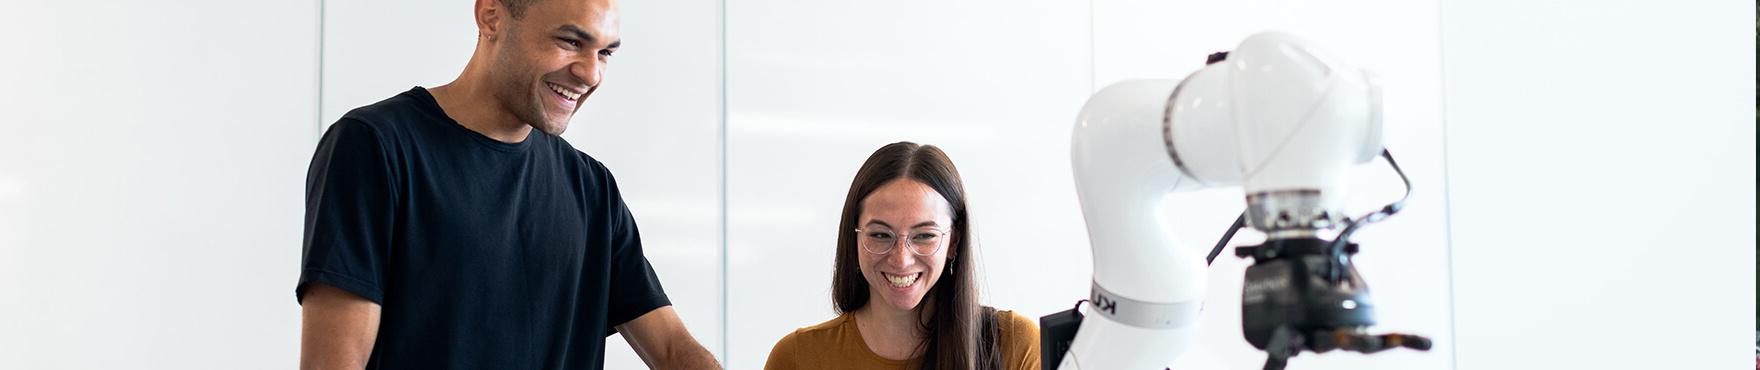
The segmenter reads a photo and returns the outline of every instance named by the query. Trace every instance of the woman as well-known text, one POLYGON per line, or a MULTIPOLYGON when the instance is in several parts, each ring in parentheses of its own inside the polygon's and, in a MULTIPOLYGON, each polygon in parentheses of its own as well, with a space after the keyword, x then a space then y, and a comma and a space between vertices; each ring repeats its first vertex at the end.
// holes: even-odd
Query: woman
POLYGON ((871 155, 857 173, 845 201, 840 222, 833 280, 833 300, 839 316, 829 321, 794 331, 775 344, 765 368, 769 370, 810 369, 1038 369, 1038 331, 1033 321, 1019 314, 979 305, 973 262, 974 248, 962 182, 951 160, 937 147, 901 142, 884 146, 871 155))

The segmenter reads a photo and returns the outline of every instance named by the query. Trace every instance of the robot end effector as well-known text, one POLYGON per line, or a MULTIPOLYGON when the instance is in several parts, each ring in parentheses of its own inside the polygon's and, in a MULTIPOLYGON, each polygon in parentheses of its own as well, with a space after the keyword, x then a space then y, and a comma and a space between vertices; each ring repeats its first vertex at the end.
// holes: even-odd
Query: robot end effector
MULTIPOLYGON (((1265 244, 1236 248, 1238 257, 1252 258, 1242 295, 1243 333, 1251 344, 1269 353, 1266 369, 1282 368, 1287 358, 1304 351, 1348 350, 1369 353, 1395 347, 1428 349, 1428 339, 1403 334, 1369 335, 1363 331, 1375 322, 1367 288, 1350 261, 1358 247, 1347 238, 1361 226, 1397 212, 1402 201, 1355 219, 1341 212, 1346 170, 1382 155, 1397 172, 1398 168, 1381 144, 1381 92, 1370 74, 1318 54, 1305 42, 1288 34, 1264 33, 1247 38, 1234 52, 1211 54, 1210 64, 1181 81, 1151 80, 1125 81, 1097 92, 1083 109, 1072 143, 1076 180, 1094 252, 1095 277, 1089 320, 1074 310, 1045 317, 1045 368, 1161 368, 1191 343, 1193 321, 1202 300, 1204 259, 1172 244, 1155 205, 1169 192, 1213 186, 1243 186, 1248 207, 1233 228, 1249 225, 1267 235, 1265 244), (1324 234, 1342 228, 1330 241, 1324 234)), ((1208 257, 1212 260, 1235 232, 1231 228, 1208 257)))

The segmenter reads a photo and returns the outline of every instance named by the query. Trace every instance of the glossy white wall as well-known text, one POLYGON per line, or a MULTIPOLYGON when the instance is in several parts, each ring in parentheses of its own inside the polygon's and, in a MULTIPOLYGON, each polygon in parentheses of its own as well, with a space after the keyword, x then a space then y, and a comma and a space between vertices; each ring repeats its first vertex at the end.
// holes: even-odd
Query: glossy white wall
MULTIPOLYGON (((563 137, 580 149, 603 162, 615 173, 625 198, 641 227, 645 251, 686 326, 708 349, 718 355, 722 353, 720 165, 719 1, 711 0, 621 1, 623 47, 612 59, 604 84, 586 103, 563 137)), ((441 2, 403 0, 399 1, 326 1, 324 21, 324 126, 328 126, 348 110, 384 99, 418 85, 430 87, 454 80, 470 57, 477 37, 469 0, 441 2)), ((606 368, 642 368, 643 364, 618 334, 607 338, 606 368)))
POLYGON ((1753 4, 1740 1, 1567 1, 1445 0, 1442 7, 1448 112, 1447 139, 1460 368, 1467 369, 1534 368, 1694 369, 1745 368, 1753 361, 1747 349, 1755 311, 1755 105, 1753 4))
POLYGON ((174 2, 105 1, 87 2, 26 1, 6 3, 12 19, 0 23, 6 57, 0 59, 0 369, 221 369, 290 367, 298 353, 298 308, 291 293, 299 259, 304 172, 313 150, 316 97, 317 1, 250 2, 198 0, 174 2))
MULTIPOLYGON (((1376 299, 1379 326, 1374 330, 1423 334, 1437 340, 1430 352, 1395 350, 1373 355, 1338 353, 1299 356, 1291 360, 1290 368, 1319 369, 1438 369, 1451 367, 1450 286, 1444 171, 1437 2, 1394 0, 1290 1, 1283 0, 1209 1, 1094 0, 1094 72, 1096 89, 1129 78, 1181 78, 1203 66, 1208 53, 1233 49, 1244 37, 1260 31, 1287 31, 1309 40, 1331 55, 1377 73, 1385 91, 1385 143, 1414 183, 1415 190, 1404 211, 1384 222, 1366 227, 1353 238, 1364 246, 1356 260, 1376 299)), ((1210 269, 1201 340, 1176 361, 1175 368, 1258 368, 1265 357, 1242 338, 1240 300, 1244 270, 1250 261, 1233 257, 1232 251, 1220 255, 1210 269)), ((1184 247, 1207 251, 1245 207, 1240 189, 1209 189, 1171 197, 1163 205, 1184 247)), ((1381 161, 1355 170, 1348 209, 1354 214, 1366 213, 1400 197, 1403 188, 1397 176, 1381 161)), ((1232 245, 1252 245, 1264 240, 1261 235, 1244 231, 1232 245)))
POLYGON ((1089 90, 1088 3, 1064 1, 1001 1, 811 2, 768 0, 727 1, 728 193, 728 308, 730 345, 727 363, 733 369, 760 369, 775 341, 792 330, 833 318, 830 289, 833 250, 843 198, 858 167, 872 151, 887 143, 904 140, 941 146, 960 168, 970 195, 970 210, 981 246, 981 269, 987 272, 986 303, 1034 316, 1065 308, 1086 294, 1089 259, 1070 174, 1068 142, 1071 124, 1089 90))

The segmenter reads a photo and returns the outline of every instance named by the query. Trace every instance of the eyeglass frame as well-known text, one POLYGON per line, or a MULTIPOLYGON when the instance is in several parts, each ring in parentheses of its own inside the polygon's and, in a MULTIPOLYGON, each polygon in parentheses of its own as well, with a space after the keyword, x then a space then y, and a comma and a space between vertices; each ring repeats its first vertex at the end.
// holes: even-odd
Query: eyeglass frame
POLYGON ((911 248, 907 248, 911 254, 919 256, 931 256, 937 253, 951 241, 950 236, 952 232, 933 229, 929 230, 940 235, 936 237, 947 241, 936 241, 935 248, 928 253, 919 253, 913 242, 909 242, 909 238, 899 238, 897 232, 892 232, 889 227, 887 231, 894 233, 893 239, 898 239, 889 244, 884 252, 875 252, 867 248, 865 240, 869 238, 861 233, 867 232, 862 228, 855 228, 853 231, 857 233, 856 241, 857 247, 865 252, 878 255, 886 255, 892 253, 896 248, 900 241, 913 245, 911 248))

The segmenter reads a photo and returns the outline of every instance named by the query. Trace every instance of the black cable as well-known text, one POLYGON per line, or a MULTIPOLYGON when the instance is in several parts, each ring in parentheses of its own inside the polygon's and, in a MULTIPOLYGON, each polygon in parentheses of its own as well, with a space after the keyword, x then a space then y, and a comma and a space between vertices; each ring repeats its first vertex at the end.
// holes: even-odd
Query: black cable
POLYGON ((1346 220, 1347 226, 1335 239, 1330 247, 1331 258, 1329 260, 1330 274, 1334 281, 1338 281, 1341 268, 1340 263, 1344 255, 1344 246, 1348 244, 1348 239, 1363 225, 1380 221, 1402 210, 1405 202, 1410 198, 1413 188, 1410 179, 1397 164, 1389 150, 1384 149, 1380 155, 1400 177, 1405 187, 1405 192, 1400 199, 1389 204, 1378 210, 1357 218, 1346 220))
MULTIPOLYGON (((1348 244, 1348 238, 1356 232, 1361 226, 1369 223, 1378 222, 1402 210, 1405 202, 1410 198, 1413 188, 1409 178, 1398 165, 1392 156, 1389 150, 1384 149, 1380 154, 1400 177, 1405 187, 1405 192, 1400 199, 1362 217, 1346 220, 1347 226, 1334 241, 1330 248, 1333 255, 1333 265, 1335 272, 1338 259, 1343 253, 1343 246, 1348 244)), ((1235 234, 1245 226, 1245 220, 1246 212, 1243 212, 1235 221, 1215 245, 1206 258, 1207 265, 1212 264, 1235 234)))
POLYGON ((1211 264, 1214 260, 1222 251, 1239 229, 1244 228, 1246 212, 1244 212, 1235 220, 1233 224, 1225 233, 1208 254, 1206 260, 1207 265, 1211 264))

